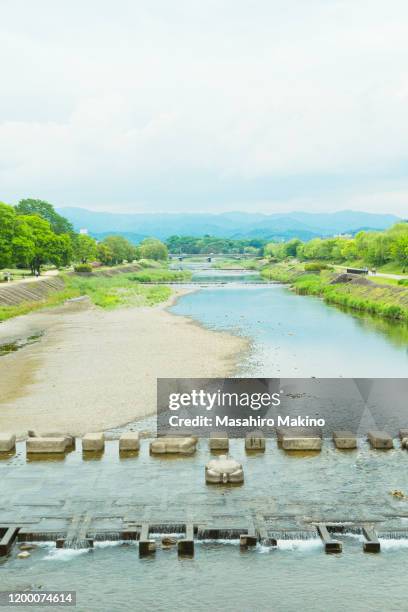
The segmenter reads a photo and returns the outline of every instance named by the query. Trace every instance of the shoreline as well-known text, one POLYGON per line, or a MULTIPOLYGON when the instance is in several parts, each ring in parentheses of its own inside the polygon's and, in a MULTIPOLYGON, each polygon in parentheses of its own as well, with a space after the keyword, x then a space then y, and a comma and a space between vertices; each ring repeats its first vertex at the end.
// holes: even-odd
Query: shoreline
POLYGON ((408 289, 404 286, 399 287, 383 284, 377 284, 371 279, 357 278, 350 282, 332 283, 337 275, 325 270, 310 273, 306 271, 297 264, 277 263, 261 271, 261 276, 288 286, 293 291, 300 295, 317 297, 322 299, 328 304, 347 308, 353 311, 375 316, 399 324, 406 325, 408 321, 408 308, 407 303, 408 289))
POLYGON ((0 431, 9 431, 17 434, 19 438, 26 436, 27 430, 56 431, 78 435, 93 431, 104 431, 122 427, 154 414, 156 409, 156 377, 224 377, 234 373, 242 356, 249 350, 250 340, 225 332, 210 330, 195 320, 167 311, 179 298, 195 289, 175 291, 167 301, 152 307, 128 307, 106 310, 95 307, 86 299, 8 320, 0 326, 0 344, 44 331, 39 341, 0 357, 0 431))

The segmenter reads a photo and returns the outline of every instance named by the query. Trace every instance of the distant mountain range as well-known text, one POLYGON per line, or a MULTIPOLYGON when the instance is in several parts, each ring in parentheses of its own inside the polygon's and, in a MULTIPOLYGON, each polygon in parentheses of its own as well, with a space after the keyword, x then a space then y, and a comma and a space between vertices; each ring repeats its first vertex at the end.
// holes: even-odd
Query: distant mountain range
POLYGON ((285 240, 295 237, 308 241, 313 238, 348 233, 353 234, 362 229, 384 230, 400 220, 397 216, 389 214, 378 214, 347 210, 331 213, 315 213, 299 212, 264 214, 258 213, 230 212, 217 214, 205 213, 112 213, 90 211, 83 208, 60 208, 58 212, 68 218, 77 230, 85 227, 94 237, 102 238, 106 235, 114 233, 123 235, 133 242, 138 243, 145 237, 154 236, 163 240, 174 234, 183 235, 200 236, 207 234, 219 237, 234 238, 261 238, 269 240, 285 240))

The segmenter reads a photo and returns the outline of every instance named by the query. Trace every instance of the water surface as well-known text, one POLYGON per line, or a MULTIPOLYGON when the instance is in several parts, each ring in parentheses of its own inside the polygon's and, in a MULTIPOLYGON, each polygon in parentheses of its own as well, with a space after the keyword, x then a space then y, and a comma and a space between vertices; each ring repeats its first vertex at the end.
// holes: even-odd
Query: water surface
POLYGON ((200 291, 183 296, 170 310, 175 313, 190 316, 211 329, 226 330, 246 336, 252 340, 253 345, 250 356, 240 365, 238 375, 243 376, 284 377, 406 377, 408 373, 408 328, 404 325, 386 321, 370 316, 347 312, 332 305, 328 305, 318 298, 297 295, 285 286, 277 284, 269 284, 264 287, 247 285, 239 286, 229 284, 219 287, 203 287, 200 291))

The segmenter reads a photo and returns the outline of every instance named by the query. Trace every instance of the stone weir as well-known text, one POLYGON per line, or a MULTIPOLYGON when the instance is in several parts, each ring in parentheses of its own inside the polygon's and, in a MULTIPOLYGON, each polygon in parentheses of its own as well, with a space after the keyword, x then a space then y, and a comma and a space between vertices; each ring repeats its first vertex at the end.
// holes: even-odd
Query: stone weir
POLYGON ((212 541, 222 543, 236 541, 242 550, 260 545, 278 549, 281 542, 305 540, 320 542, 322 551, 330 554, 343 552, 344 535, 359 535, 362 551, 368 553, 380 553, 382 539, 408 539, 408 529, 401 525, 401 521, 389 520, 372 522, 358 521, 298 521, 294 517, 257 514, 257 515, 236 517, 217 515, 202 520, 176 521, 157 520, 149 521, 136 516, 116 514, 92 513, 88 511, 72 515, 43 517, 26 523, 0 524, 0 557, 8 555, 16 543, 55 542, 56 548, 93 548, 95 542, 108 541, 134 542, 138 544, 139 557, 152 555, 158 547, 176 546, 180 556, 194 556, 195 544, 212 541))

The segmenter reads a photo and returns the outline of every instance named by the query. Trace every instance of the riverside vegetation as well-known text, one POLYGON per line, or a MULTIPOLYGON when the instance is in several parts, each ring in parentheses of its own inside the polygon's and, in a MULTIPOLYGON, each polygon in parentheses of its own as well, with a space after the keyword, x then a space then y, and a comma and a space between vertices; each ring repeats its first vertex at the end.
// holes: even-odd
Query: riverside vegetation
POLYGON ((317 263, 313 265, 291 260, 284 262, 276 263, 265 267, 261 270, 261 274, 265 279, 288 283, 298 294, 320 296, 327 302, 389 318, 408 322, 408 289, 403 280, 400 285, 388 283, 377 283, 365 278, 357 278, 348 282, 341 282, 341 275, 330 266, 317 263))
POLYGON ((191 276, 189 272, 172 271, 165 269, 154 267, 155 262, 144 261, 140 264, 132 264, 132 272, 123 272, 110 276, 104 276, 98 272, 85 275, 61 272, 65 287, 60 291, 48 295, 44 300, 33 302, 27 302, 13 306, 0 306, 0 322, 38 309, 54 307, 62 304, 67 300, 87 295, 96 306, 107 309, 123 306, 153 306, 169 299, 172 292, 169 286, 158 284, 148 285, 144 283, 154 283, 160 281, 171 281, 188 280, 191 276), (140 266, 140 271, 135 272, 135 268, 140 266))
POLYGON ((304 243, 296 238, 288 241, 267 243, 261 239, 227 239, 212 237, 171 236, 165 244, 154 238, 147 238, 136 246, 120 235, 109 235, 99 242, 87 234, 76 233, 69 221, 57 213, 51 204, 42 200, 26 199, 14 207, 0 202, 0 270, 13 270, 15 275, 27 273, 39 275, 46 266, 61 268, 65 284, 64 289, 48 296, 44 301, 0 307, 0 321, 45 306, 57 305, 70 298, 88 295, 95 304, 104 308, 111 308, 121 305, 152 305, 167 299, 171 293, 170 288, 160 284, 149 286, 145 283, 161 283, 189 279, 188 272, 168 270, 167 265, 169 251, 196 254, 218 253, 224 256, 223 260, 215 263, 216 267, 233 268, 237 265, 235 257, 240 257, 239 267, 251 270, 259 269, 264 278, 290 283, 298 293, 321 296, 328 302, 398 320, 408 321, 408 280, 379 279, 374 283, 365 279, 346 283, 337 283, 334 265, 375 267, 380 271, 403 273, 408 269, 408 223, 401 222, 384 231, 360 231, 354 236, 345 235, 327 238, 316 238, 304 243), (132 261, 132 270, 113 276, 104 276, 102 266, 117 266, 132 261), (66 273, 73 266, 79 274, 66 273))

